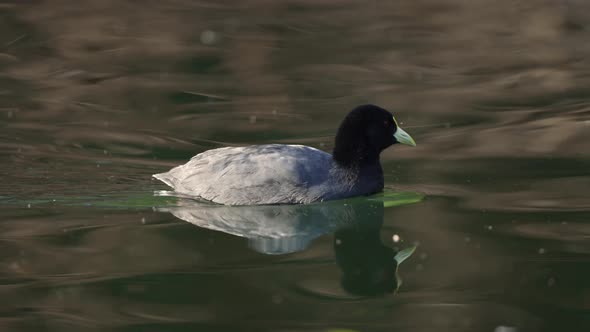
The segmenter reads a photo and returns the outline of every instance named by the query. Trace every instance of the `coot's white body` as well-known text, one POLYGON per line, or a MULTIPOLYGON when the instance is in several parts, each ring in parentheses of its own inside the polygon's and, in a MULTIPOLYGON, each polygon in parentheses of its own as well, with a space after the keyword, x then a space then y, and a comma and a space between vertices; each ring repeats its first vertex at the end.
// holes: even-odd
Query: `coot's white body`
POLYGON ((158 179, 165 183, 181 194, 200 198, 221 204, 232 205, 298 204, 343 198, 366 194, 370 194, 381 190, 383 186, 381 169, 375 170, 380 176, 372 176, 361 180, 362 174, 354 169, 344 168, 335 163, 330 154, 308 146, 272 144, 242 147, 228 147, 210 150, 198 154, 185 164, 174 168, 167 172, 153 175, 158 179))

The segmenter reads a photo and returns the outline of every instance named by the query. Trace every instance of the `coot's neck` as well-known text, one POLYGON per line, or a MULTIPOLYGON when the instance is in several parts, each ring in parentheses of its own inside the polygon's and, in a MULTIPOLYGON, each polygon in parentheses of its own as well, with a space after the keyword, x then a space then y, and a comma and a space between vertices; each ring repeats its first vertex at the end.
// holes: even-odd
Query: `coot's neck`
POLYGON ((379 164, 379 156, 380 152, 378 149, 369 147, 362 141, 357 141, 352 144, 340 143, 337 139, 333 152, 333 160, 341 167, 354 169, 355 168, 359 169, 368 166, 379 164))
POLYGON ((376 158, 355 160, 353 163, 343 164, 333 157, 334 165, 333 174, 341 184, 344 184, 349 187, 351 191, 354 191, 356 195, 361 195, 370 194, 381 191, 383 189, 384 181, 383 173, 378 154, 376 158))

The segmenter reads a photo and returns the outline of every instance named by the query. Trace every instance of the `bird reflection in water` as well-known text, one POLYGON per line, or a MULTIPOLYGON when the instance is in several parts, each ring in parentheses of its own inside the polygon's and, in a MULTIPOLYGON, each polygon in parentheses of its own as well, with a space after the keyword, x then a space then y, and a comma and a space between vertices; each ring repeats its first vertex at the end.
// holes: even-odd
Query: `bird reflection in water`
POLYGON ((422 195, 411 193, 390 193, 373 196, 313 204, 297 205, 229 206, 205 203, 189 199, 179 199, 176 205, 158 209, 170 213, 178 218, 200 227, 247 238, 251 249, 264 254, 275 255, 293 253, 306 249, 314 239, 326 234, 334 233, 334 249, 337 263, 342 272, 341 283, 343 290, 354 295, 371 296, 396 292, 401 284, 397 271, 400 263, 411 256, 416 247, 411 247, 398 251, 382 243, 380 237, 380 231, 383 224, 384 212, 385 207, 414 203, 422 199, 422 195))
POLYGON ((398 251, 382 243, 380 237, 380 227, 359 224, 351 227, 346 227, 335 232, 334 241, 334 249, 337 263, 342 272, 341 283, 344 290, 352 294, 362 296, 372 296, 396 292, 401 285, 401 279, 398 274, 398 266, 414 252, 415 245, 398 251))

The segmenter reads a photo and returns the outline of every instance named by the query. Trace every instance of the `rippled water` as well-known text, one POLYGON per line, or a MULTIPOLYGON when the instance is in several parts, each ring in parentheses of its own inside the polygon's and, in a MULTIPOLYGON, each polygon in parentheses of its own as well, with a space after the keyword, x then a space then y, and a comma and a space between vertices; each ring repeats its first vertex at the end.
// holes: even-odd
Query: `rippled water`
POLYGON ((0 8, 0 331, 82 331, 91 330, 158 331, 588 331, 590 327, 590 65, 590 5, 584 1, 341 1, 85 1, 79 5, 58 1, 2 1, 0 8), (355 105, 369 102, 389 108, 418 143, 417 148, 393 147, 382 154, 387 188, 385 196, 303 208, 231 209, 201 205, 153 193, 167 188, 149 178, 207 149, 222 146, 280 142, 305 144, 330 151, 337 123, 355 105), (415 252, 398 267, 393 256, 415 246, 415 252))

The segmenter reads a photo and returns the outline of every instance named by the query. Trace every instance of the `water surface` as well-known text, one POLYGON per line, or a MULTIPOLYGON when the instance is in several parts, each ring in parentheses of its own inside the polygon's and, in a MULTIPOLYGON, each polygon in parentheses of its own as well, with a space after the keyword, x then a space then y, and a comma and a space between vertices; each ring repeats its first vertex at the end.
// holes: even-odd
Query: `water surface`
POLYGON ((3 2, 0 13, 0 330, 5 331, 426 331, 585 331, 590 330, 590 174, 590 5, 583 1, 395 1, 176 1, 159 2, 84 1, 77 7, 66 1, 3 2), (382 153, 387 193, 413 193, 423 198, 386 207, 372 201, 339 203, 311 211, 217 211, 200 221, 233 220, 229 227, 262 221, 281 226, 275 235, 257 242, 239 232, 195 226, 172 212, 183 205, 176 199, 152 195, 167 188, 149 178, 207 149, 224 146, 269 143, 307 144, 330 152, 338 123, 354 105, 371 102, 390 109, 419 145, 415 148, 396 146, 382 153), (403 283, 398 286, 391 255, 415 245, 417 250, 396 270, 403 283), (333 217, 324 224, 308 216, 333 217), (359 251, 337 246, 353 242, 359 251), (368 227, 340 227, 342 222, 368 227))

